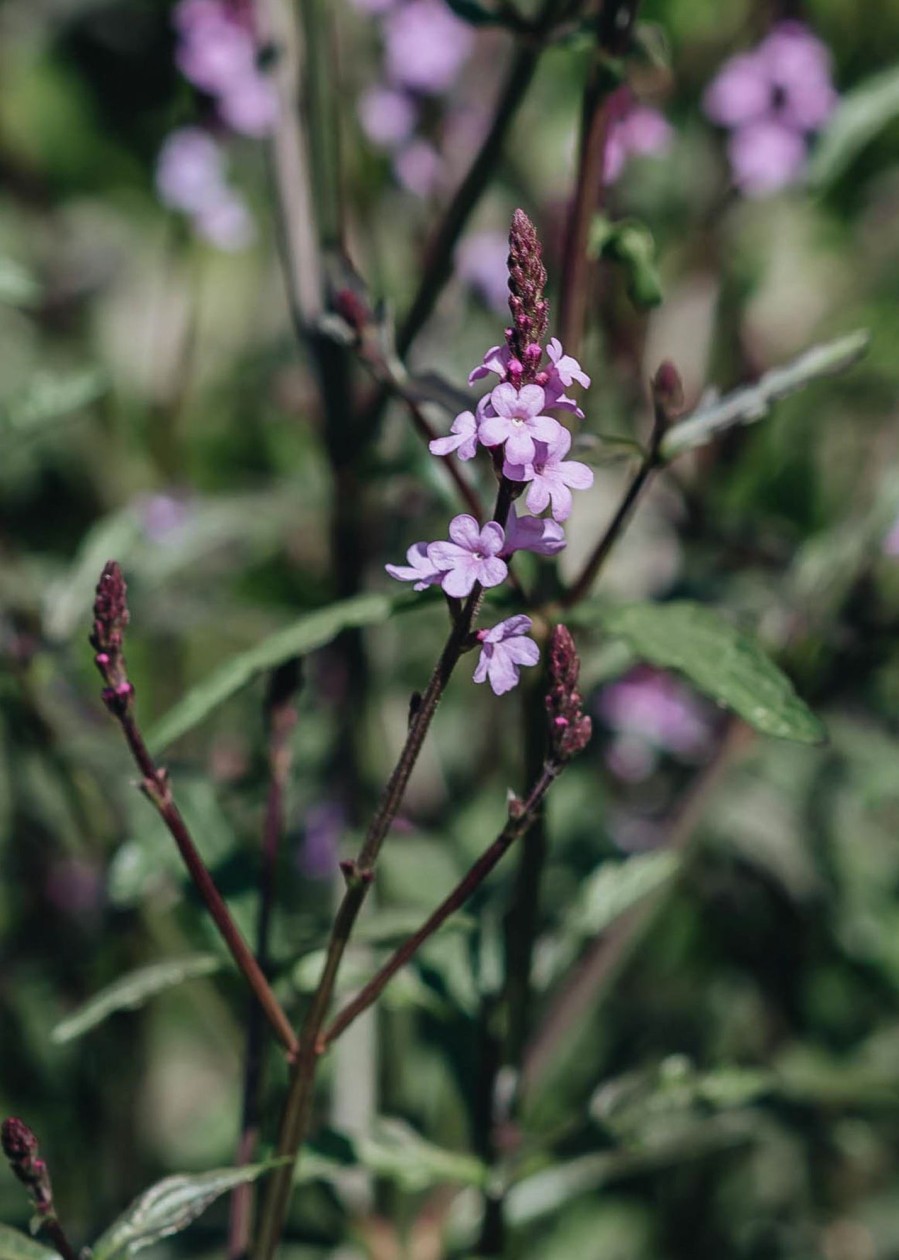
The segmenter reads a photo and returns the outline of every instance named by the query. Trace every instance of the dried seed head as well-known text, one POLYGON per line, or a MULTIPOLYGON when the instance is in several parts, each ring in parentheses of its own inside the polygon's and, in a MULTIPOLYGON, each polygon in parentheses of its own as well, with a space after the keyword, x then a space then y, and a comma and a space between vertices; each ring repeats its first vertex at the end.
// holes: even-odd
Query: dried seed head
POLYGON ((506 330, 506 339, 513 356, 522 366, 522 379, 525 384, 534 380, 539 364, 548 322, 548 304, 544 296, 547 274, 542 262, 542 250, 535 227, 523 210, 517 209, 513 215, 509 238, 509 305, 512 317, 512 326, 506 330))
POLYGON ((45 1216, 52 1212, 52 1192, 47 1165, 38 1156, 38 1142, 36 1136, 24 1122, 14 1117, 8 1117, 0 1127, 0 1144, 14 1174, 23 1184, 27 1185, 34 1199, 38 1212, 45 1216))
POLYGON ((580 662, 573 638, 565 625, 556 625, 551 636, 548 663, 550 687, 546 700, 549 721, 549 741, 552 760, 562 764, 584 749, 591 739, 592 725, 590 718, 583 713, 582 699, 577 689, 580 662))
POLYGON ((96 589, 93 626, 90 642, 95 651, 95 663, 104 681, 103 700, 112 713, 123 713, 133 697, 133 688, 127 677, 123 647, 125 630, 129 621, 126 594, 127 589, 120 567, 116 561, 109 561, 104 567, 96 589))

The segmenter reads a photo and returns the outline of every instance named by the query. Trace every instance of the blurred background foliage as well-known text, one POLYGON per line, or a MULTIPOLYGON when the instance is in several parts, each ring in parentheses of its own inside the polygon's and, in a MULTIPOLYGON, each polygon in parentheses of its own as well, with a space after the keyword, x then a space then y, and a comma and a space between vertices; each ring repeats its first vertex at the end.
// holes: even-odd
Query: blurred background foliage
MULTIPOLYGON (((750 201, 729 190, 722 136, 701 112, 701 94, 724 60, 782 16, 801 17, 830 46, 841 94, 888 72, 899 38, 899 6, 816 0, 800 5, 648 0, 640 14, 661 57, 634 65, 632 80, 674 128, 668 152, 632 162, 608 194, 607 217, 639 219, 652 233, 663 300, 650 314, 633 307, 624 268, 603 262, 583 362, 593 378, 578 455, 595 465, 596 486, 575 505, 562 571, 573 575, 616 505, 628 461, 599 435, 646 436, 646 381, 664 356, 678 363, 691 405, 709 385, 729 389, 817 341, 864 326, 873 340, 861 366, 784 401, 767 420, 682 460, 656 484, 602 578, 604 599, 693 598, 725 610, 773 653, 829 728, 829 744, 812 749, 759 738, 685 689, 673 696, 702 732, 693 742, 626 728, 602 698, 633 662, 590 627, 578 631, 596 738, 551 794, 524 1108, 505 1134, 486 1133, 480 1089, 502 978, 503 923, 516 875, 510 860, 328 1061, 318 1132, 295 1199, 288 1256, 471 1256, 484 1184, 509 1175, 507 1254, 528 1259, 882 1260, 899 1255, 899 578, 890 532, 899 511, 899 121, 890 105, 816 182, 750 201), (582 983, 563 1020, 556 999, 573 966, 582 983)), ((175 70, 170 7, 140 0, 8 0, 0 13, 0 713, 0 1111, 23 1116, 40 1135, 71 1234, 90 1238, 155 1176, 230 1163, 238 1134, 244 997, 183 878, 168 837, 133 786, 133 769, 99 700, 87 639, 94 582, 107 557, 121 560, 132 595, 129 665, 147 726, 232 655, 341 594, 390 589, 383 567, 421 537, 441 537, 453 491, 397 406, 350 461, 357 572, 334 564, 335 472, 309 362, 290 329, 263 146, 247 138, 227 141, 231 175, 253 214, 254 241, 241 251, 217 251, 156 199, 153 164, 166 136, 207 110, 175 70), (65 1041, 53 1030, 94 994, 136 968, 212 952, 194 977, 65 1041)), ((299 1013, 336 895, 336 853, 348 854, 403 736, 409 693, 426 679, 444 633, 441 609, 426 599, 353 642, 324 647, 305 662, 274 943, 278 993, 299 1013)), ((507 786, 522 787, 520 698, 473 689, 462 667, 444 703, 383 862, 376 899, 348 961, 347 990, 441 897, 502 825, 507 786)), ((425 198, 408 191, 360 128, 354 103, 382 75, 376 18, 345 5, 337 9, 350 256, 374 292, 403 313, 413 293, 428 236, 480 140, 512 42, 504 30, 478 27, 461 78, 427 122, 442 143, 440 177, 425 198)), ((262 679, 239 691, 166 751, 178 799, 237 918, 251 934, 265 774, 262 679)), ((503 233, 517 204, 539 224, 554 292, 586 54, 576 36, 547 52, 469 232, 503 233)), ((452 279, 409 359, 460 387, 504 324, 483 286, 452 279)), ((167 1250, 220 1255, 224 1209, 215 1208, 167 1250)), ((19 1186, 0 1176, 0 1217, 22 1225, 28 1214, 19 1186)), ((270 1064, 264 1134, 271 1141, 285 1071, 270 1064)), ((364 398, 372 384, 355 368, 352 385, 364 398)))

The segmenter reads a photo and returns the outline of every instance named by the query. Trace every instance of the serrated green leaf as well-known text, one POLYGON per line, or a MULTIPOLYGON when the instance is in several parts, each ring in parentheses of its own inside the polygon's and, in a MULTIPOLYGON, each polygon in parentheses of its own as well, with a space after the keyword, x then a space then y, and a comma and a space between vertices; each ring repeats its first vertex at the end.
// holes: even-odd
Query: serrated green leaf
POLYGON ((223 1168, 196 1175, 178 1175, 165 1178, 141 1194, 130 1206, 92 1246, 92 1260, 107 1260, 120 1255, 129 1256, 163 1238, 183 1230, 208 1208, 213 1201, 238 1185, 253 1181, 283 1161, 272 1160, 264 1163, 236 1168, 223 1168))
POLYGON ((102 394, 108 386, 105 374, 95 369, 83 369, 69 373, 37 375, 20 393, 5 401, 0 412, 0 432, 5 436, 19 436, 29 434, 40 428, 82 408, 102 394))
POLYGON ((0 1260, 59 1260, 58 1253, 53 1249, 40 1244, 23 1232, 4 1225, 0 1224, 0 1260))
POLYGON ((894 66, 870 78, 842 96, 838 105, 817 143, 809 164, 808 178, 812 187, 823 188, 839 177, 856 156, 884 127, 899 115, 899 66, 894 66))
POLYGON ((381 623, 397 612, 422 603, 405 593, 395 596, 373 594, 360 596, 338 602, 304 616, 294 623, 269 636, 250 649, 235 656, 187 693, 148 733, 147 742, 152 752, 157 753, 195 727, 219 705, 250 683, 254 678, 293 657, 305 654, 328 643, 344 630, 381 623))
POLYGON ((76 1039, 117 1011, 138 1009, 154 996, 187 980, 212 974, 222 968, 224 962, 214 954, 203 953, 151 965, 135 970, 96 994, 75 1012, 55 1026, 51 1033, 51 1039, 58 1044, 76 1039))
POLYGON ((13 306, 26 306, 36 301, 40 294, 40 288, 33 276, 17 261, 7 256, 0 256, 0 303, 13 306))
POLYGON ((729 708, 761 733, 812 745, 824 741, 827 735, 821 723, 795 692, 789 680, 753 640, 733 627, 713 610, 689 601, 661 604, 641 603, 596 610, 606 631, 625 640, 639 658, 656 666, 677 670, 718 703, 729 708))

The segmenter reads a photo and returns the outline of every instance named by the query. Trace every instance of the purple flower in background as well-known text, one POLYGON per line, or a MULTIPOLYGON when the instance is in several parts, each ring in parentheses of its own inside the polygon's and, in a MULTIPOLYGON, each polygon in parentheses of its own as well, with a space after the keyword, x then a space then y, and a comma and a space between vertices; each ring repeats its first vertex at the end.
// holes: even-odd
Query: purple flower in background
POLYGON ((605 148, 603 179, 606 184, 612 184, 619 178, 631 157, 660 155, 669 150, 674 133, 671 126, 659 111, 635 101, 628 88, 621 88, 616 95, 605 148))
POLYGON ((437 150, 426 140, 418 138, 412 140, 395 154, 393 162, 393 170, 400 185, 415 196, 424 199, 431 195, 437 183, 440 173, 441 161, 437 150))
POLYGON ((884 538, 881 545, 881 550, 884 555, 891 557, 899 556, 899 518, 897 518, 884 538))
POLYGON ((487 399, 482 400, 481 421, 479 427, 479 439, 485 446, 495 446, 505 443, 505 459, 516 465, 530 464, 536 457, 535 441, 551 442, 557 437, 560 426, 556 420, 542 413, 546 402, 545 391, 538 385, 525 385, 519 391, 511 383, 503 383, 495 387, 487 399))
POLYGON ((306 814, 303 839, 298 858, 298 865, 302 873, 314 879, 324 879, 336 872, 340 838, 346 824, 345 810, 336 801, 325 801, 309 807, 306 814))
POLYGON ((599 695, 596 711, 617 736, 608 754, 611 766, 620 777, 636 781, 646 777, 655 767, 658 751, 665 751, 687 761, 702 760, 709 752, 712 730, 707 708, 688 688, 666 673, 646 666, 639 666, 624 678, 604 688, 599 695))
POLYGON ((414 129, 418 112, 415 102, 406 92, 383 86, 376 86, 363 93, 358 103, 358 115, 362 129, 371 142, 383 148, 392 149, 406 141, 414 129))
POLYGON ((185 500, 174 495, 163 493, 149 495, 141 495, 136 498, 135 504, 143 532, 150 541, 160 543, 171 541, 171 537, 179 532, 190 520, 191 508, 185 500))
POLYGON ((564 522, 571 513, 572 505, 571 489, 587 489, 593 484, 593 472, 588 466, 578 461, 565 461, 571 445, 571 434, 562 425, 557 425, 558 433, 550 443, 537 442, 533 459, 522 464, 507 459, 503 471, 511 480, 529 482, 526 500, 529 511, 539 513, 551 504, 553 518, 558 522, 564 522))
POLYGON ((426 94, 439 95, 452 86, 463 63, 471 51, 473 36, 470 26, 456 17, 441 0, 408 0, 408 2, 392 8, 387 14, 385 21, 386 61, 388 77, 392 83, 426 94))
POLYGON ((413 590, 421 591, 441 580, 443 573, 430 558, 428 552, 429 544, 420 542, 410 547, 407 552, 408 566, 386 565, 386 571, 397 580, 414 582, 413 590))
POLYGON ((486 304, 500 314, 506 311, 509 297, 507 260, 509 251, 508 237, 505 233, 487 231, 469 235, 458 246, 455 256, 457 273, 461 280, 482 297, 486 304))
POLYGON ((254 234, 253 223, 246 206, 236 192, 227 184, 222 150, 213 138, 202 129, 193 127, 176 130, 165 141, 158 157, 155 180, 158 194, 163 203, 190 216, 198 233, 218 247, 227 250, 241 249, 252 241, 254 234))
POLYGON ((269 133, 276 119, 277 103, 273 87, 258 68, 253 32, 235 6, 222 0, 182 0, 172 15, 178 36, 175 60, 183 76, 195 86, 215 98, 220 116, 233 131, 259 138, 269 133))
POLYGON ((513 504, 508 516, 505 527, 505 545, 501 556, 507 557, 520 550, 526 550, 544 556, 555 556, 566 546, 564 531, 561 525, 554 520, 532 516, 519 517, 513 504))
POLYGON ((506 578, 508 570, 505 562, 499 557, 505 543, 504 530, 495 522, 489 522, 480 528, 476 519, 466 513, 455 517, 449 525, 450 542, 435 542, 428 547, 428 559, 442 572, 441 585, 446 594, 459 598, 468 596, 476 582, 486 588, 497 586, 506 578))
POLYGON ((477 422, 474 414, 468 410, 457 415, 451 426, 451 435, 430 441, 429 446, 430 452, 441 457, 457 451, 459 458, 464 461, 470 460, 475 456, 477 448, 477 422))
POLYGON ((808 134, 821 128, 832 112, 838 98, 831 79, 831 60, 829 50, 806 26, 792 20, 779 23, 755 49, 729 59, 707 89, 702 102, 706 113, 714 122, 732 131, 728 152, 735 182, 747 196, 762 196, 797 180, 804 167, 808 134))
POLYGON ((539 661, 539 648, 534 641, 525 637, 532 626, 531 619, 523 614, 504 620, 489 630, 480 630, 477 635, 481 645, 481 654, 472 679, 478 684, 488 680, 495 695, 501 695, 515 687, 519 680, 520 666, 533 666, 539 661))

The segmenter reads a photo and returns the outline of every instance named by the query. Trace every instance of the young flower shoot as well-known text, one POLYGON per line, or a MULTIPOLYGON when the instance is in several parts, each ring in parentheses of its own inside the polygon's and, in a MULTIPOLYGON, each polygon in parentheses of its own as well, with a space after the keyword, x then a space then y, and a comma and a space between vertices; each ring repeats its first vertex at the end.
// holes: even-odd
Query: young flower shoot
MULTIPOLYGON (((507 560, 519 549, 546 556, 556 555, 566 546, 562 524, 572 512, 572 490, 592 486, 593 472, 587 465, 568 458, 572 434, 548 411, 567 411, 582 419, 583 411, 565 391, 575 385, 589 387, 590 378, 554 337, 544 349, 548 307, 542 295, 546 279, 536 232, 525 213, 516 210, 510 234, 509 283, 512 326, 506 329, 506 345, 491 347, 469 377, 470 385, 492 374, 499 379, 474 407, 455 416, 448 435, 429 442, 433 455, 471 461, 482 447, 488 450, 502 487, 499 503, 522 495, 531 515, 519 516, 513 504, 504 517, 480 525, 471 514, 457 515, 449 525, 449 541, 417 542, 407 552, 407 565, 386 565, 387 572, 398 580, 412 582, 416 591, 438 584, 448 596, 459 599, 501 584, 508 576, 507 560)), ((481 650, 473 681, 488 681, 497 696, 517 685, 521 665, 536 665, 540 655, 536 644, 526 636, 532 625, 529 617, 519 614, 475 635, 481 650)))

